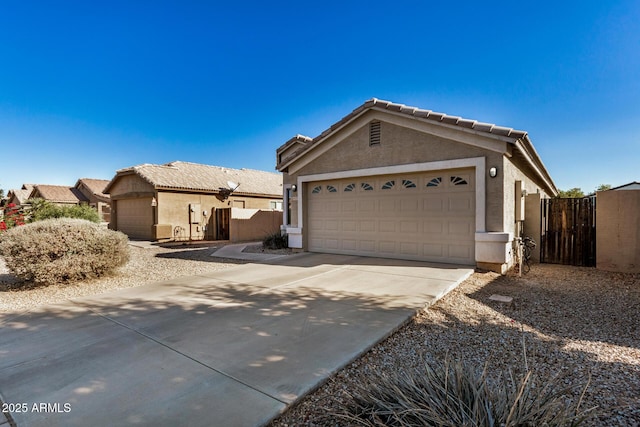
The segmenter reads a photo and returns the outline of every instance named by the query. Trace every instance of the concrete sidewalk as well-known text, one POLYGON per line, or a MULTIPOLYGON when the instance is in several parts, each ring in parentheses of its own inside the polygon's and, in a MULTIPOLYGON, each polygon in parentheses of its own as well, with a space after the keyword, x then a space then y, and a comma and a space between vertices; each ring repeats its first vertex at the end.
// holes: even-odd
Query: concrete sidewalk
POLYGON ((293 255, 288 255, 264 253, 260 253, 242 252, 248 246, 260 244, 262 242, 252 242, 254 243, 230 244, 226 245, 216 250, 210 255, 213 257, 238 259, 261 262, 269 261, 291 256, 293 255))
POLYGON ((274 260, 266 264, 244 264, 227 270, 107 293, 45 307, 17 317, 0 317, 0 401, 17 405, 11 415, 18 426, 102 426, 121 425, 258 426, 266 423, 321 382, 403 324, 417 310, 429 304, 467 277, 474 270, 455 266, 349 256, 306 253, 274 260))

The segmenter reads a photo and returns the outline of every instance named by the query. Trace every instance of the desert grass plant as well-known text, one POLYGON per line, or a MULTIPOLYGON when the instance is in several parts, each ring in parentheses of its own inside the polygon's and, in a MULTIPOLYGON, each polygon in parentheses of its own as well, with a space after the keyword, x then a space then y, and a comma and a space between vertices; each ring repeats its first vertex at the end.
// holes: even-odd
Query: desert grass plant
POLYGON ((99 277, 126 263, 129 259, 128 238, 122 233, 106 229, 92 222, 79 219, 60 218, 39 221, 8 230, 0 236, 0 254, 4 257, 7 267, 20 279, 42 284, 69 282, 99 277))
POLYGON ((280 232, 270 234, 263 239, 263 247, 266 249, 270 249, 274 250, 279 249, 283 249, 288 247, 288 241, 287 236, 280 233, 280 232))
POLYGON ((443 363, 425 363, 424 370, 404 372, 369 379, 349 393, 348 403, 327 417, 334 421, 342 420, 346 425, 375 426, 501 427, 568 426, 578 426, 586 419, 590 410, 580 411, 580 404, 588 383, 584 387, 578 399, 570 399, 580 387, 566 387, 559 378, 541 380, 529 372, 517 380, 510 374, 502 376, 497 382, 488 380, 486 369, 478 370, 460 362, 452 362, 448 357, 443 363))

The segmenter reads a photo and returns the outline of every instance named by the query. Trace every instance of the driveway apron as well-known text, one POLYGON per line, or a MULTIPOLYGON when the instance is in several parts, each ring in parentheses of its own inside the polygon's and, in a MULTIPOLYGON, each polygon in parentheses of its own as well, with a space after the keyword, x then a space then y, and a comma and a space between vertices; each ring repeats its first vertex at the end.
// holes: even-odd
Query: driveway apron
POLYGON ((76 299, 17 315, 0 315, 0 397, 7 420, 0 417, 0 425, 45 426, 169 425, 174 426, 262 426, 344 366, 406 322, 417 311, 432 303, 470 275, 473 267, 350 256, 305 253, 230 268, 216 273, 193 276, 76 299))

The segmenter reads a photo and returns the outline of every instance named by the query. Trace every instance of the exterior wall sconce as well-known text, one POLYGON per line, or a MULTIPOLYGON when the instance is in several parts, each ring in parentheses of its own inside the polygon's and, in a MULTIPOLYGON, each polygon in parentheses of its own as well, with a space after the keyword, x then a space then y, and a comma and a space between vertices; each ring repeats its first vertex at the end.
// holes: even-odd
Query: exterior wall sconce
POLYGON ((489 170, 489 174, 491 178, 495 178, 497 175, 497 167, 491 167, 489 170))
POLYGON ((292 192, 297 192, 297 185, 293 184, 291 187, 292 192))
POLYGON ((156 207, 157 205, 157 201, 155 197, 153 197, 151 201, 151 205, 152 207, 156 207))

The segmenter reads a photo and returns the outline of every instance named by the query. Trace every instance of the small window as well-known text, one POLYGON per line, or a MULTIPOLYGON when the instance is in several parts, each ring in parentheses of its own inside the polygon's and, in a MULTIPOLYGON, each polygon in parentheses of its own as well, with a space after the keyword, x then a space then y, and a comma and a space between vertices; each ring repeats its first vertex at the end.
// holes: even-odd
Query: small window
POLYGON ((392 180, 387 182, 382 186, 382 190, 391 189, 395 186, 395 181, 392 180))
POLYGON ((283 202, 281 201, 270 201, 270 208, 273 210, 282 210, 283 208, 283 202))
POLYGON ((365 191, 369 191, 373 190, 373 188, 370 184, 366 183, 361 183, 361 188, 365 191))
POLYGON ((466 185, 468 184, 466 180, 461 177, 455 176, 451 176, 450 179, 452 184, 456 186, 461 185, 466 185))
POLYGON ((442 178, 441 177, 437 177, 432 179, 427 183, 426 187, 438 187, 440 184, 442 180, 442 178))
POLYGON ((337 192, 337 191, 336 187, 335 187, 331 185, 327 185, 326 187, 328 191, 328 192, 333 193, 337 192))
POLYGON ((312 193, 313 194, 317 194, 321 192, 322 187, 321 186, 317 186, 313 188, 312 193))
POLYGON ((405 188, 416 188, 416 184, 413 181, 404 179, 402 181, 402 186, 405 188))
POLYGON ((350 192, 355 190, 355 184, 353 183, 346 186, 345 185, 344 191, 346 192, 350 192))
POLYGON ((379 145, 381 141, 381 133, 380 131, 381 127, 381 123, 378 121, 374 121, 370 123, 370 140, 369 142, 370 146, 375 145, 379 145))

